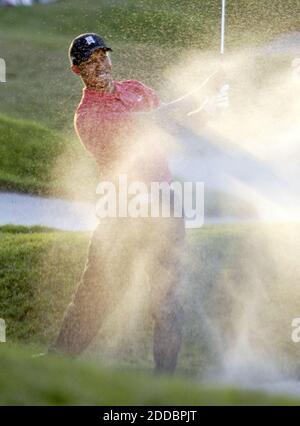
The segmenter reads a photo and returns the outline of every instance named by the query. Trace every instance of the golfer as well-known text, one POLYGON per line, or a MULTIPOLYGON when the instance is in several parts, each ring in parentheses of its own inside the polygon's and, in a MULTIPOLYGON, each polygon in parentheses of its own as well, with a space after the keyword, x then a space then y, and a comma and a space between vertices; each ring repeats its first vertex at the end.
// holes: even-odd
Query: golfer
MULTIPOLYGON (((67 309, 57 338, 50 348, 48 352, 59 352, 74 356, 81 354, 92 341, 108 316, 115 310, 134 280, 141 280, 140 285, 145 285, 149 292, 149 310, 154 323, 153 334, 153 352, 156 371, 172 373, 175 369, 182 339, 183 311, 178 290, 182 279, 182 259, 185 233, 184 218, 171 217, 142 218, 124 217, 112 217, 100 221, 91 238, 86 265, 79 284, 67 309), (143 271, 136 277, 136 272, 139 268, 143 271)), ((70 46, 69 53, 73 72, 81 77, 84 84, 83 95, 75 115, 75 128, 82 143, 94 157, 98 165, 101 179, 116 183, 120 174, 126 174, 129 181, 139 181, 148 185, 152 182, 171 182, 171 176, 166 159, 158 141, 152 139, 146 134, 142 145, 136 137, 141 117, 163 107, 154 90, 137 80, 115 81, 112 76, 111 49, 99 35, 92 33, 81 35, 74 39, 70 46)), ((174 205, 174 193, 171 197, 171 210, 174 205)))

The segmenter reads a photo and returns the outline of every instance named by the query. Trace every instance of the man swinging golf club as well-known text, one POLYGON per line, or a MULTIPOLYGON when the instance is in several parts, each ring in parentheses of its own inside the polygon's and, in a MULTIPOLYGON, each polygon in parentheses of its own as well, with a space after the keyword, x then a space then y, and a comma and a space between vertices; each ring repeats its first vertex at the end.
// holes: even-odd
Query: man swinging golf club
MULTIPOLYGON (((101 220, 94 233, 90 242, 87 262, 80 283, 66 312, 56 341, 49 347, 49 352, 59 352, 75 356, 85 350, 94 338, 105 320, 118 305, 126 289, 132 281, 136 262, 142 259, 149 289, 149 305, 154 322, 153 351, 156 371, 172 373, 175 369, 181 344, 183 317, 183 311, 178 294, 178 290, 182 274, 181 262, 185 233, 183 217, 179 218, 169 217, 141 218, 117 217, 101 220)), ((144 149, 134 143, 135 128, 140 116, 162 107, 155 91, 138 81, 130 80, 119 82, 113 80, 110 53, 111 49, 99 35, 92 33, 81 35, 74 39, 69 49, 72 71, 80 76, 84 84, 83 96, 75 116, 75 128, 84 146, 96 158, 102 179, 116 182, 117 176, 125 171, 129 179, 137 179, 148 184, 152 182, 171 182, 171 176, 167 162, 158 144, 154 143, 144 149)), ((170 201, 174 208, 174 193, 170 201)))

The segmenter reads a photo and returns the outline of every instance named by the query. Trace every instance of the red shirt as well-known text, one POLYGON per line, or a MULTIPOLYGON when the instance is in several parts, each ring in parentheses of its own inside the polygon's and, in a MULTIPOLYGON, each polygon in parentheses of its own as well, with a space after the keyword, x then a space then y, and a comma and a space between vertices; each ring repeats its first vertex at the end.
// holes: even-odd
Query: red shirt
POLYGON ((165 156, 160 147, 157 138, 151 136, 151 127, 143 132, 145 136, 141 137, 140 116, 132 113, 152 111, 157 108, 160 102, 154 90, 135 80, 130 80, 121 82, 115 82, 115 91, 111 93, 105 93, 85 88, 83 92, 83 96, 75 115, 75 128, 86 149, 93 154, 99 166, 101 177, 109 179, 114 179, 120 174, 126 173, 129 179, 132 178, 146 182, 160 182, 165 181, 170 182, 171 176, 165 156))

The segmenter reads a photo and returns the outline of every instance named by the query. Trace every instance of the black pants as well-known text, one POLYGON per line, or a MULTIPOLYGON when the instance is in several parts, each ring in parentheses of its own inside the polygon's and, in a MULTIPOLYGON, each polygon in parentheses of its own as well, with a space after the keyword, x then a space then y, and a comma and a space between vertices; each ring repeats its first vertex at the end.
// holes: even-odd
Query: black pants
POLYGON ((150 310, 154 323, 154 333, 153 352, 156 371, 172 372, 176 369, 177 358, 181 344, 183 313, 178 292, 182 274, 182 260, 185 232, 183 218, 113 218, 103 220, 95 230, 89 245, 88 259, 79 285, 67 310, 57 339, 49 350, 75 356, 80 354, 90 343, 96 335, 104 320, 116 307, 132 278, 136 260, 142 258, 150 289, 150 310))

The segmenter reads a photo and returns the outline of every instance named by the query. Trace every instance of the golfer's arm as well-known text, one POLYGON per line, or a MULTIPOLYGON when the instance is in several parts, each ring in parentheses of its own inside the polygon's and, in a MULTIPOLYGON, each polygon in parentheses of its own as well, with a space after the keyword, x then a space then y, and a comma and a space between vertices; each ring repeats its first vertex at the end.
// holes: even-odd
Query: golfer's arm
MULTIPOLYGON (((198 109, 200 107, 193 101, 187 102, 179 101, 181 102, 161 103, 159 107, 154 110, 147 112, 135 112, 136 116, 141 118, 154 120, 157 124, 163 128, 170 129, 174 126, 187 119, 190 112, 198 109)), ((203 109, 199 112, 197 112, 197 121, 202 123, 203 125, 207 124, 209 118, 207 113, 203 109)))
POLYGON ((186 114, 190 111, 196 107, 194 100, 187 98, 181 98, 180 100, 176 100, 169 103, 165 103, 161 102, 159 106, 154 110, 146 112, 136 112, 135 114, 138 116, 148 118, 146 117, 152 118, 157 116, 162 117, 170 117, 170 118, 176 114, 182 114, 180 115, 186 114))
POLYGON ((162 103, 158 109, 163 112, 165 111, 166 113, 179 112, 187 114, 189 112, 197 108, 199 101, 196 100, 197 96, 210 80, 217 75, 219 71, 217 70, 208 76, 199 86, 177 99, 168 103, 162 103))
POLYGON ((195 108, 196 104, 195 105, 195 100, 190 96, 191 97, 186 97, 173 101, 169 103, 163 103, 158 107, 156 111, 164 115, 172 116, 174 114, 186 115, 188 112, 195 108))
POLYGON ((197 116, 197 121, 204 125, 206 125, 210 118, 208 114, 203 107, 203 104, 199 106, 200 105, 193 100, 186 99, 185 101, 174 102, 167 104, 163 104, 158 108, 154 112, 154 116, 157 121, 167 126, 173 122, 182 122, 182 118, 184 121, 188 119, 191 114, 191 112, 195 111, 197 116))

